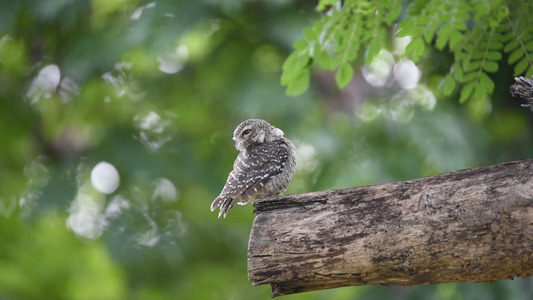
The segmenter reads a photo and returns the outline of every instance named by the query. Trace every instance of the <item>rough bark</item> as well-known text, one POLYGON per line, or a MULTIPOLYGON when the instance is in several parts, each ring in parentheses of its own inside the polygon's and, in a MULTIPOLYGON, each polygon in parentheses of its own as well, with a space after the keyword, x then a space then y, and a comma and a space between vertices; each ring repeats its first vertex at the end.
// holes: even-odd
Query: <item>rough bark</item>
POLYGON ((251 230, 248 253, 248 276, 254 285, 271 284, 273 296, 345 286, 373 284, 392 284, 406 286, 451 282, 492 282, 498 279, 533 276, 533 158, 401 182, 292 195, 257 200, 254 205, 257 214, 251 230))
POLYGON ((510 88, 510 92, 513 97, 519 97, 527 101, 529 103, 520 105, 523 107, 529 107, 533 112, 533 80, 522 76, 518 76, 520 77, 515 77, 515 82, 510 88))

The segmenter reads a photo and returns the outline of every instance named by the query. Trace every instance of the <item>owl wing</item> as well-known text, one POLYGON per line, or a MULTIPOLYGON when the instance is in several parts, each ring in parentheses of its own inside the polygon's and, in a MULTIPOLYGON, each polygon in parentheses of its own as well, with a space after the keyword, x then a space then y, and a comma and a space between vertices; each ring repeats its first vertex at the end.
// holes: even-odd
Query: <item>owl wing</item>
POLYGON ((221 193, 213 202, 211 206, 211 212, 220 205, 219 218, 223 213, 225 217, 230 209, 236 204, 247 204, 263 188, 269 180, 282 173, 289 154, 288 149, 281 145, 281 141, 274 141, 274 142, 259 144, 244 152, 240 153, 234 163, 233 169, 230 173, 226 183, 221 193))

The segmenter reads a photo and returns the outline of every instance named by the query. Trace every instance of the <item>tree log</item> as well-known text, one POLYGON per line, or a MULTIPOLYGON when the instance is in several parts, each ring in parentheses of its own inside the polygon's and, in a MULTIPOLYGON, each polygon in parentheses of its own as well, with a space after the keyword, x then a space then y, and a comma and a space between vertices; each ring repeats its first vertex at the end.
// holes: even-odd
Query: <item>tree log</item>
POLYGON ((498 279, 533 276, 533 159, 517 161, 400 182, 259 199, 253 204, 257 213, 251 230, 248 252, 248 276, 254 285, 271 284, 273 297, 287 294, 346 286, 377 284, 410 286, 423 284, 453 282, 492 282, 498 279))

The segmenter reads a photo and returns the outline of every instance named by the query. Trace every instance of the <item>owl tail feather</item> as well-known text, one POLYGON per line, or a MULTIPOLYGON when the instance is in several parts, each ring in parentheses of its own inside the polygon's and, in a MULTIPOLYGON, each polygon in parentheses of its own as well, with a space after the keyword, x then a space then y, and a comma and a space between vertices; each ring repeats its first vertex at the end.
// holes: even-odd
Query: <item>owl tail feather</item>
POLYGON ((234 199, 230 198, 217 197, 212 203, 211 206, 211 211, 214 211, 216 208, 220 206, 219 215, 218 213, 218 218, 220 218, 223 214, 225 219, 230 209, 235 205, 234 199))

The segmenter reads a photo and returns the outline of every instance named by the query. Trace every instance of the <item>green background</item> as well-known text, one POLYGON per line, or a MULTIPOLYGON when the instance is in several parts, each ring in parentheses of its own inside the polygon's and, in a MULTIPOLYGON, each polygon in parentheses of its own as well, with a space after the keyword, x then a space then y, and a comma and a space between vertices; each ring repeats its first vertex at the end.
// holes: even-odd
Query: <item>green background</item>
MULTIPOLYGON (((497 85, 492 99, 478 100, 459 105, 456 96, 438 99, 434 106, 425 104, 423 96, 399 105, 390 99, 400 92, 397 86, 371 87, 360 75, 361 62, 356 62, 355 78, 345 90, 337 90, 333 72, 315 69, 309 91, 299 97, 288 97, 280 85, 281 65, 305 27, 310 27, 319 16, 312 1, 179 1, 163 0, 155 2, 107 0, 5 1, 0 1, 0 299, 270 299, 270 286, 252 287, 246 276, 247 241, 253 218, 251 205, 233 208, 226 219, 218 219, 208 208, 220 191, 237 154, 230 137, 235 127, 244 119, 262 117, 283 130, 299 149, 299 166, 287 193, 298 193, 398 181, 528 157, 533 149, 532 134, 533 115, 508 94, 513 70, 502 68, 492 77, 497 85), (100 160, 110 162, 120 173, 120 187, 110 195, 99 194, 90 184, 90 171, 100 160), (55 64, 60 70, 61 84, 49 91, 36 83, 42 69, 55 64), (69 225, 73 219, 85 226, 80 232, 69 225), (160 71, 166 66, 172 68, 171 74, 160 71)), ((499 281, 494 284, 459 283, 412 287, 378 286, 351 287, 283 297, 286 299, 532 299, 533 282, 527 278, 499 281)), ((434 93, 449 67, 450 55, 445 52, 429 52, 419 64, 423 74, 421 84, 434 93)))

